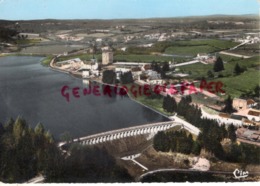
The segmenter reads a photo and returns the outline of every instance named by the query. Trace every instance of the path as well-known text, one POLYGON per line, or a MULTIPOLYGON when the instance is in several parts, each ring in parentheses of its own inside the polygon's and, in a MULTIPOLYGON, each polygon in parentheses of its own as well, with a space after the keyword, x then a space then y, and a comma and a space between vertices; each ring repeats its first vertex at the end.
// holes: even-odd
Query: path
MULTIPOLYGON (((166 169, 160 169, 149 171, 145 173, 140 176, 138 176, 140 177, 136 180, 139 181, 144 177, 151 174, 162 172, 185 172, 189 173, 194 172, 201 172, 215 174, 234 175, 233 174, 233 172, 227 171, 200 171, 192 169, 181 169, 170 168, 166 169)), ((250 175, 254 175, 259 176, 260 174, 260 172, 250 172, 250 175)))
POLYGON ((171 66, 175 67, 188 65, 196 63, 197 63, 201 62, 198 60, 194 60, 192 61, 186 62, 173 65, 171 66))
POLYGON ((35 177, 31 179, 24 183, 43 183, 45 179, 42 175, 35 177))
POLYGON ((228 52, 221 51, 223 52, 220 52, 220 54, 228 55, 231 56, 245 58, 246 59, 247 58, 251 58, 251 56, 242 55, 228 52))

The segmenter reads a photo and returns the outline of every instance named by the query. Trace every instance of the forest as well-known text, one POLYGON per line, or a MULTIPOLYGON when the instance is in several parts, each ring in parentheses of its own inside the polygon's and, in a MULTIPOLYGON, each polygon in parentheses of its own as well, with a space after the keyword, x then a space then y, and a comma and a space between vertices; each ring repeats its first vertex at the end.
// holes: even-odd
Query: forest
POLYGON ((106 150, 92 147, 86 147, 79 145, 73 145, 68 149, 66 153, 62 152, 57 146, 57 142, 49 131, 46 131, 41 123, 37 124, 33 130, 23 117, 17 117, 16 120, 10 119, 4 124, 0 123, 0 181, 7 183, 23 183, 38 175, 43 175, 45 179, 45 182, 67 183, 98 182, 129 182, 133 181, 132 177, 128 174, 127 170, 117 165, 116 161, 106 150))

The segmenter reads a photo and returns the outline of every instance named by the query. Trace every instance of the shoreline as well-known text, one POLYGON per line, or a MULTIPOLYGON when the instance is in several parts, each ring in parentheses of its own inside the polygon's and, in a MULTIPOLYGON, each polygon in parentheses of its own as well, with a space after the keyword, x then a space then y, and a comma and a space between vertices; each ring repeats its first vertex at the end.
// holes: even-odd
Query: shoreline
POLYGON ((47 54, 36 54, 30 53, 26 54, 18 53, 0 53, 0 57, 13 56, 27 56, 40 57, 44 57, 44 58, 48 56, 47 54))

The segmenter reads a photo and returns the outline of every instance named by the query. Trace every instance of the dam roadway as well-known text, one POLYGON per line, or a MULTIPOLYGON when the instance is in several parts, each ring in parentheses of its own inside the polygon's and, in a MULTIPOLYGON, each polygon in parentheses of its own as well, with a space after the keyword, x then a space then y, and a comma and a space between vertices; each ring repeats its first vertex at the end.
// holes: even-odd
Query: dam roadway
MULTIPOLYGON (((100 144, 106 142, 124 138, 128 137, 141 135, 146 134, 155 134, 160 131, 164 131, 174 127, 176 126, 180 126, 188 131, 193 134, 198 135, 200 131, 198 128, 190 124, 179 119, 176 122, 174 117, 171 117, 172 121, 153 123, 136 126, 120 129, 108 131, 83 137, 71 140, 75 143, 79 143, 83 145, 91 145, 100 144)), ((57 145, 60 147, 66 144, 66 142, 61 142, 57 145)))

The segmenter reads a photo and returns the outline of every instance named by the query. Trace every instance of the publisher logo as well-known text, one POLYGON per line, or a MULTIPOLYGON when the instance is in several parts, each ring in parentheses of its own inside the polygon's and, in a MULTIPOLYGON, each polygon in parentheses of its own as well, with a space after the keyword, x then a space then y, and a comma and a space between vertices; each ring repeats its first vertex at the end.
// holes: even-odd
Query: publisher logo
POLYGON ((244 178, 248 177, 249 173, 248 171, 238 170, 240 169, 235 169, 233 173, 234 177, 237 179, 244 178))

